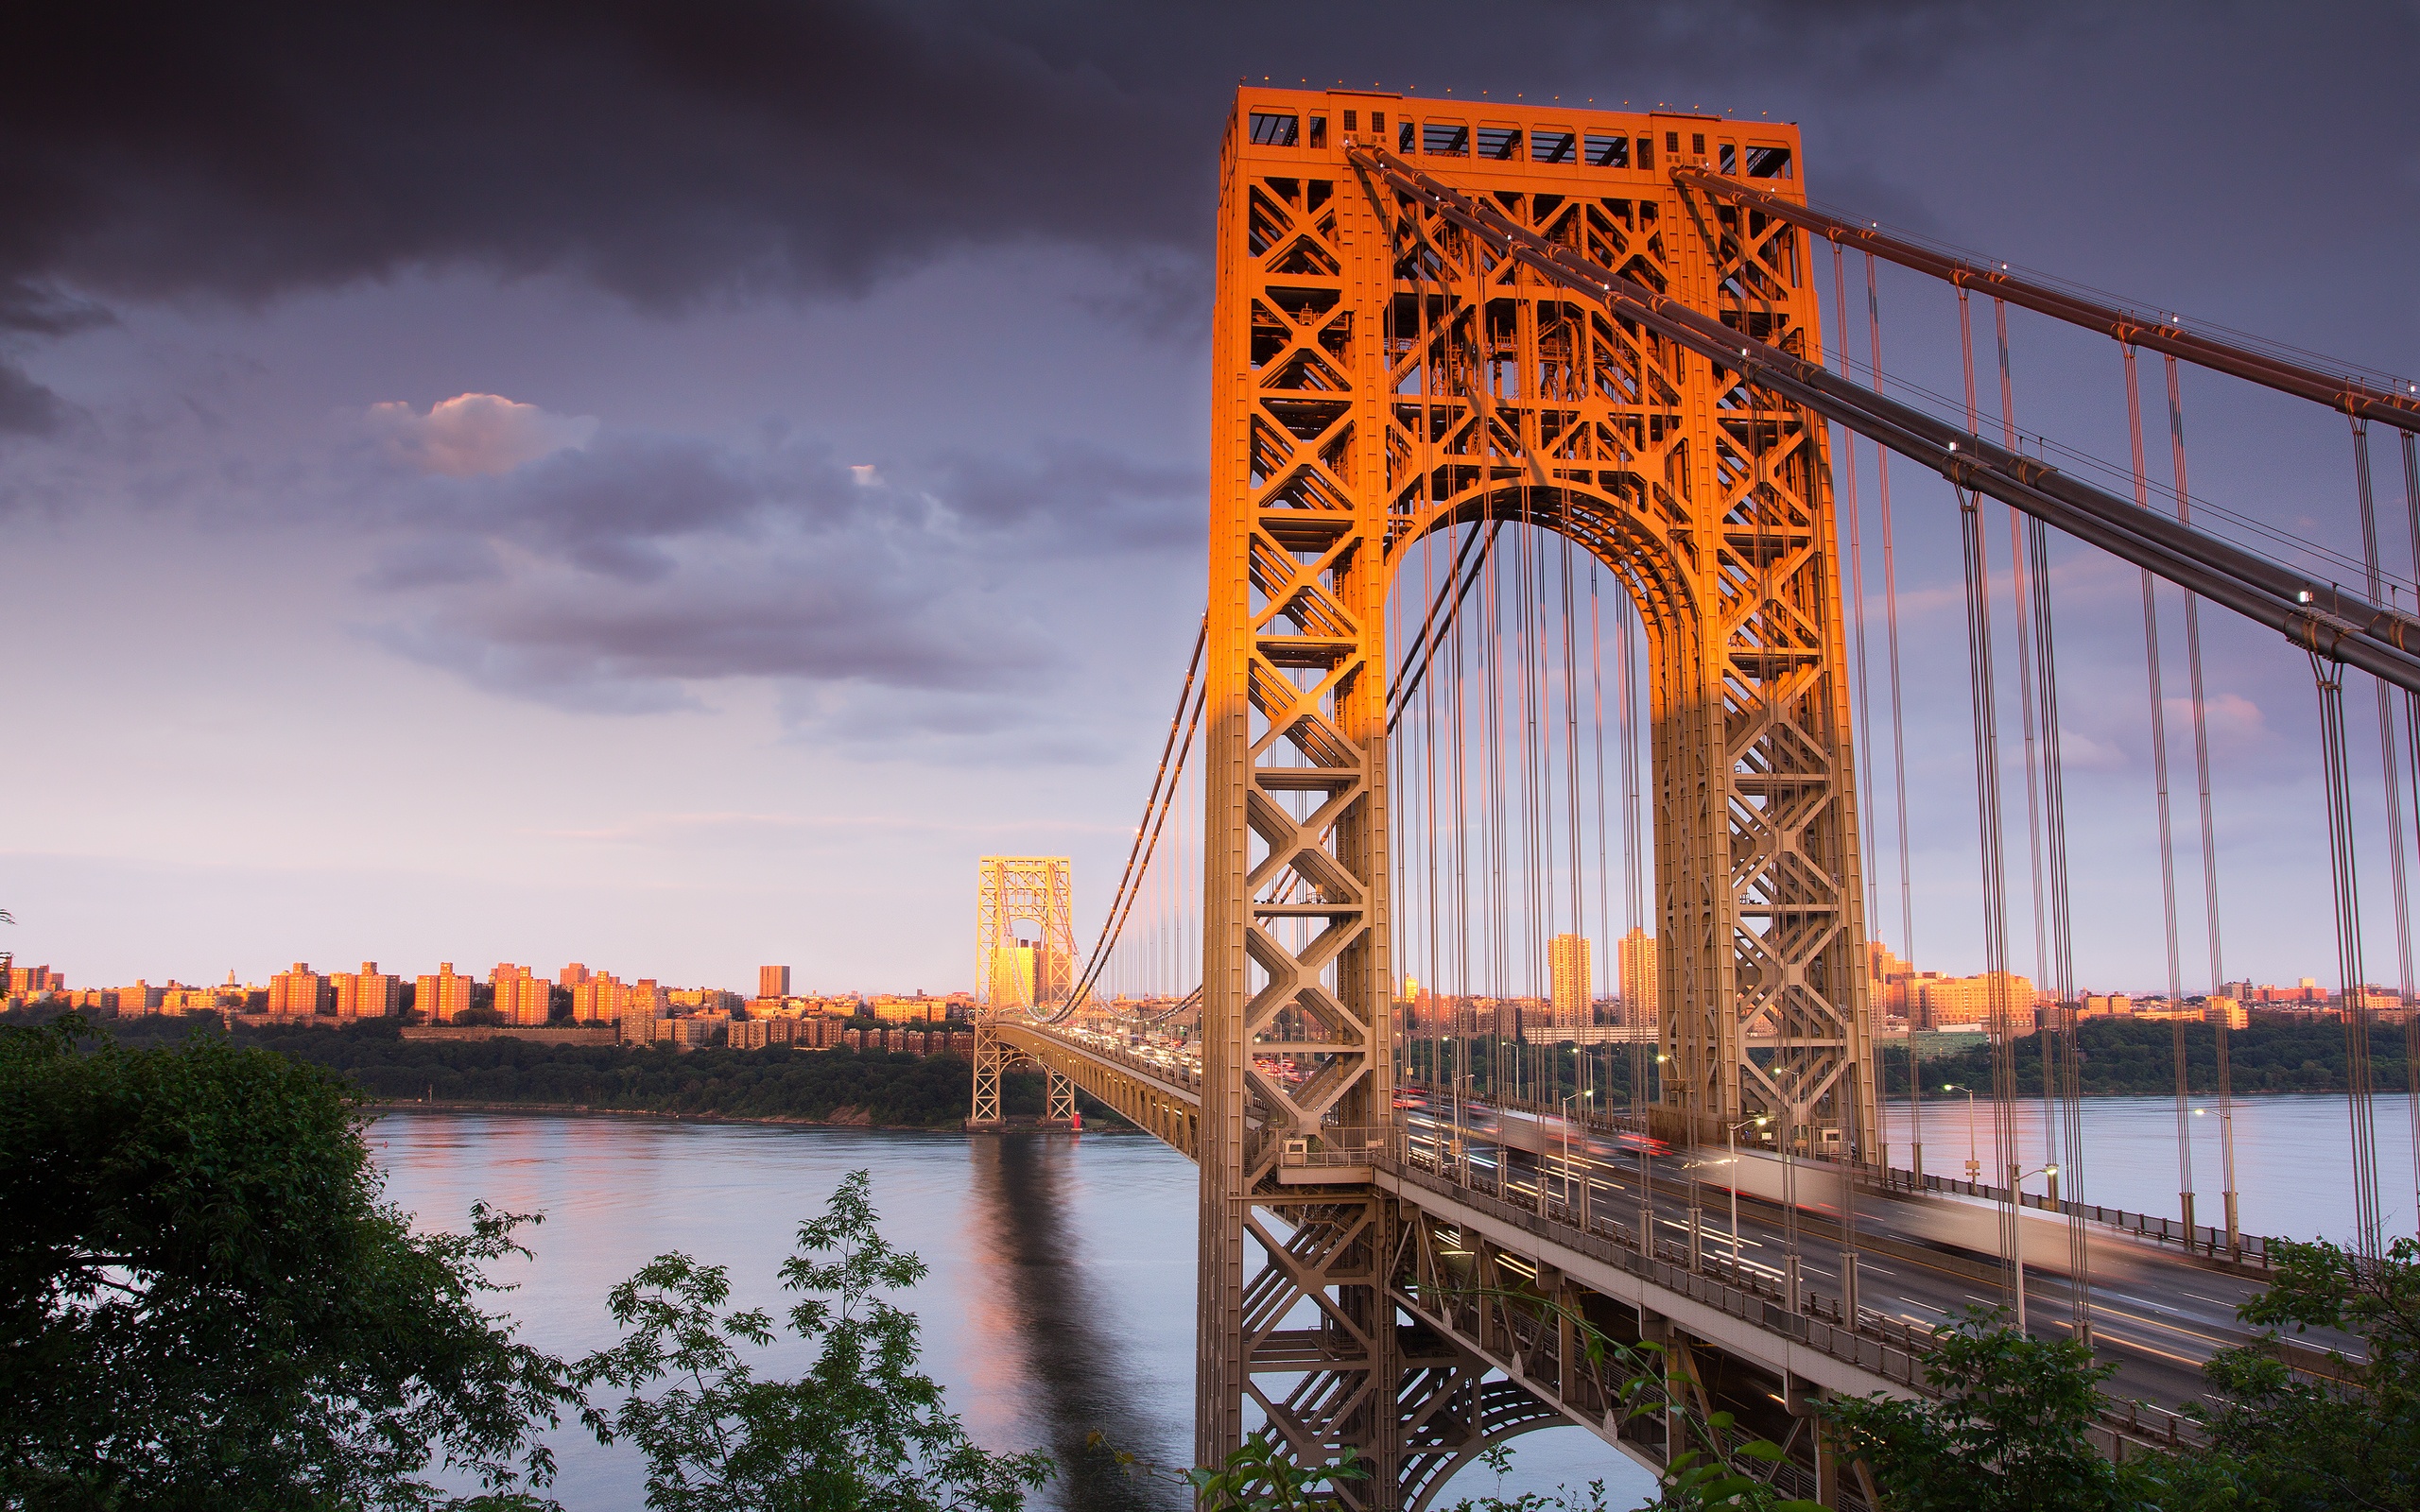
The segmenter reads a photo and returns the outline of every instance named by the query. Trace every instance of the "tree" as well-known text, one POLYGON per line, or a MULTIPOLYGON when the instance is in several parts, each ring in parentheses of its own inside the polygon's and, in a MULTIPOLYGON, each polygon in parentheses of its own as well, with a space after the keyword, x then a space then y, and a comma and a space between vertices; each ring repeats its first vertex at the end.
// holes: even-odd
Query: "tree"
POLYGON ((2402 1237, 2376 1263, 2330 1244, 2282 1242, 2275 1246, 2276 1279, 2240 1315, 2269 1331, 2257 1346, 2221 1350, 2205 1368, 2219 1401, 2201 1411, 2212 1444, 2207 1453, 2160 1460, 2155 1468, 2172 1490, 2164 1503, 2174 1508, 2411 1508, 2420 1504, 2420 1241, 2402 1237), (2332 1349, 2307 1354, 2309 1368, 2297 1371, 2280 1358, 2287 1326, 2298 1334, 2316 1328, 2355 1334, 2365 1343, 2361 1359, 2332 1349))
POLYGON ((985 1452, 946 1409, 941 1386, 921 1372, 917 1319, 880 1294, 918 1283, 927 1269, 915 1255, 893 1249, 879 1234, 866 1170, 844 1178, 822 1216, 801 1224, 796 1251, 778 1272, 786 1289, 804 1296, 786 1314, 789 1332, 820 1350, 811 1368, 798 1380, 759 1380, 742 1351, 773 1343, 772 1317, 762 1308, 723 1312, 730 1294, 727 1271, 677 1252, 662 1255, 611 1293, 608 1307, 625 1333, 620 1343, 579 1361, 574 1373, 583 1387, 602 1383, 628 1394, 610 1418, 591 1410, 586 1418, 603 1439, 621 1435, 634 1442, 648 1460, 648 1505, 662 1512, 738 1512, 762 1508, 930 1512, 1013 1512, 1051 1473, 1046 1454, 985 1452))
POLYGON ((33 1507, 389 1508, 532 1503, 526 1488, 546 1484, 553 1466, 534 1434, 573 1399, 562 1363, 515 1341, 510 1325, 482 1312, 483 1263, 514 1253, 517 1217, 475 1207, 471 1234, 417 1235, 382 1192, 357 1125, 355 1097, 324 1072, 209 1034, 143 1052, 83 1043, 91 1031, 73 1014, 41 1028, 0 1027, 0 1504, 33 1507), (454 1502, 422 1478, 434 1463, 503 1496, 454 1502))
POLYGON ((2002 1325, 2000 1309, 1975 1309, 1941 1339, 1926 1367, 1934 1400, 1898 1400, 1879 1396, 1832 1400, 1819 1408, 1843 1457, 1864 1461, 1892 1512, 2114 1512, 2135 1504, 2133 1477, 2100 1454, 2087 1435, 2099 1410, 2098 1386, 2117 1366, 2094 1364, 2088 1347, 2069 1340, 2038 1340, 2002 1325))

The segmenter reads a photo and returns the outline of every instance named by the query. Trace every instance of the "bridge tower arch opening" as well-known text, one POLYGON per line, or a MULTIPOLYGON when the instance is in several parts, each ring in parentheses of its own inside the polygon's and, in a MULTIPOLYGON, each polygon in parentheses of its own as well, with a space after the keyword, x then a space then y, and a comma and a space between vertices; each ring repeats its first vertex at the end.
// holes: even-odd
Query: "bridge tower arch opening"
POLYGON ((1382 146, 1557 244, 1784 350, 1821 355, 1806 234, 1672 181, 1678 142, 1757 138, 1732 164, 1797 161, 1794 129, 1688 117, 1411 100, 1377 93, 1240 90, 1220 153, 1206 646, 1198 1455, 1217 1462, 1258 1416, 1306 1463, 1351 1445, 1371 1464, 1370 1504, 1401 1505, 1427 1464, 1420 1435, 1456 1382, 1386 1295, 1401 1218, 1353 1153, 1391 1137, 1395 1063, 1387 602, 1417 541, 1435 531, 1499 523, 1567 535, 1626 585, 1648 629, 1663 1096, 1654 1117, 1667 1137, 1706 1143, 1744 1116, 1772 1117, 1786 1145, 1829 1156, 1877 1148, 1845 657, 1824 427, 1798 409, 1493 252, 1433 204, 1374 177, 1348 150, 1382 146))

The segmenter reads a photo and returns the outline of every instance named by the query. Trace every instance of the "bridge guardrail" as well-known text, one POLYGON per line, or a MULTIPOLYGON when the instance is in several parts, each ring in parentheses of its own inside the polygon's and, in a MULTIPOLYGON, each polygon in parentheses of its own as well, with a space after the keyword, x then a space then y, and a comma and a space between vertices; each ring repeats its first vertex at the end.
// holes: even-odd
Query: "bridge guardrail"
MULTIPOLYGON (((1702 1266, 1692 1271, 1681 1247, 1657 1241, 1652 1256, 1641 1252, 1637 1240, 1616 1224, 1591 1216, 1583 1229, 1579 1212, 1559 1202, 1508 1201, 1503 1172, 1456 1163, 1461 1177, 1407 1146, 1384 1155, 1377 1163, 1399 1178, 1496 1211, 1493 1215, 1535 1231, 1550 1224, 1579 1232, 1559 1239, 1649 1281, 1792 1339, 1830 1357, 1928 1394, 1925 1362, 1934 1344, 1934 1332, 1861 1309, 1854 1322, 1843 1317, 1838 1300, 1802 1287, 1799 1311, 1792 1313, 1780 1287, 1719 1257, 1702 1257, 1702 1266)), ((2155 1404, 2103 1396, 2099 1423, 2114 1440, 2174 1449, 2199 1444, 2204 1438, 2194 1420, 2155 1404)))
MULTIPOLYGON (((2080 1216, 2135 1237, 2178 1246, 2204 1257, 2233 1262, 2266 1270, 2274 1268, 2269 1241, 2263 1236, 2238 1233, 2231 1247, 2224 1230, 2198 1224, 2189 1228, 2180 1220, 2062 1199, 2054 1205, 2048 1195, 2019 1192, 2020 1204, 2032 1210, 2080 1216)), ((1913 1173, 1894 1168, 1878 1172, 1875 1184, 1884 1191, 1932 1192, 1961 1194, 1995 1202, 2006 1200, 2005 1189, 1988 1184, 1926 1174, 1919 1181, 1913 1173)), ((1863 1167, 1872 1174, 1877 1168, 1863 1167)))
MULTIPOLYGON (((2275 1268, 2271 1244, 2265 1236, 2238 1233, 2231 1246, 2224 1230, 2197 1223, 2188 1229, 2181 1221, 2100 1205, 2063 1199, 2054 1205, 2048 1195, 2019 1192, 2022 1207, 2079 1216, 2133 1237, 2179 1247, 2196 1255, 2266 1270, 2275 1268)), ((2004 1189, 1990 1184, 1926 1174, 1921 1177, 1904 1169, 1858 1165, 1863 1179, 1879 1191, 1961 1194, 1995 1202, 2005 1200, 2004 1189)), ((1582 1126, 1607 1134, 1643 1132, 1638 1120, 1610 1111, 1590 1112, 1528 1099, 1498 1096, 1488 1100, 1487 1106, 1571 1119, 1582 1126)), ((1804 1154, 1796 1160, 1835 1169, 1844 1162, 1830 1155, 1804 1154)))
POLYGON ((1745 1274, 1736 1278, 1687 1268, 1685 1255, 1658 1244, 1658 1254, 1647 1255, 1616 1225, 1599 1220, 1581 1230, 1574 1213, 1550 1201, 1543 1213, 1535 1204, 1508 1202, 1500 1194, 1501 1177, 1491 1176, 1482 1183, 1456 1179, 1429 1160, 1408 1151, 1384 1153, 1376 1162, 1398 1178, 1478 1206, 1481 1211, 1534 1231, 1550 1224, 1578 1231, 1556 1239, 1659 1286, 1807 1346, 1826 1355, 1916 1389, 1923 1390, 1925 1340, 1902 1324, 1895 1337, 1862 1317, 1854 1329, 1806 1311, 1791 1314, 1779 1291, 1751 1283, 1745 1274))

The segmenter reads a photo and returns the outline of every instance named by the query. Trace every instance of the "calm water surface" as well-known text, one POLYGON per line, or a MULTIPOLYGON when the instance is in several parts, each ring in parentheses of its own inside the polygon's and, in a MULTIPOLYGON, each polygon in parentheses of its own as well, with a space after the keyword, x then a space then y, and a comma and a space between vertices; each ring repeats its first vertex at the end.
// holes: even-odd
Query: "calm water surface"
MULTIPOLYGON (((1078 1450, 1093 1430, 1164 1464, 1189 1458, 1196 1219, 1193 1166, 1155 1142, 1134 1136, 956 1135, 683 1123, 648 1119, 400 1111, 370 1131, 392 1196, 428 1227, 460 1229, 476 1199, 546 1218, 525 1235, 536 1260, 497 1268, 520 1288, 503 1300, 537 1346, 570 1355, 612 1342, 603 1295, 656 1254, 677 1248, 731 1269, 735 1305, 784 1306, 775 1273, 802 1219, 816 1212, 847 1171, 869 1169, 887 1238, 922 1255, 932 1272, 908 1301, 924 1321, 927 1365, 978 1439, 994 1448, 1078 1450)), ((2299 1096, 2239 1101, 2234 1121, 2243 1224, 2251 1231, 2342 1234, 2350 1224, 2343 1172, 2349 1142, 2342 1099, 2299 1096)), ((2172 1102, 2126 1097, 2088 1103, 2085 1185, 2090 1199, 2164 1214, 2176 1209, 2175 1120, 2172 1102)), ((1602 1479, 1629 1505, 1649 1488, 1646 1473, 1575 1427, 1521 1438, 1507 1492, 1602 1479)), ((637 1456, 564 1433, 557 1494, 572 1509, 643 1506, 637 1456)), ((1097 1472, 1060 1480, 1037 1503, 1072 1512, 1184 1505, 1172 1491, 1097 1472)), ((2377 1125, 2390 1229, 2409 1233, 2413 1222, 2411 1144, 2404 1099, 2379 1099, 2377 1125)), ((1962 1175, 1968 1114, 1962 1098, 1925 1107, 1926 1167, 1962 1175)), ((2215 1111, 2192 1122, 2201 1212, 2215 1214, 2220 1171, 2215 1111)), ((2038 1107, 2019 1109, 2021 1159, 2041 1163, 2038 1107)), ((769 1351, 764 1369, 794 1373, 806 1363, 797 1346, 769 1351)), ((1978 1153, 1992 1161, 1990 1108, 1977 1108, 1978 1153)), ((1455 1486, 1457 1495, 1490 1490, 1492 1478, 1474 1470, 1455 1486)), ((1905 1108, 1892 1118, 1896 1163, 1906 1162, 1905 1108)))

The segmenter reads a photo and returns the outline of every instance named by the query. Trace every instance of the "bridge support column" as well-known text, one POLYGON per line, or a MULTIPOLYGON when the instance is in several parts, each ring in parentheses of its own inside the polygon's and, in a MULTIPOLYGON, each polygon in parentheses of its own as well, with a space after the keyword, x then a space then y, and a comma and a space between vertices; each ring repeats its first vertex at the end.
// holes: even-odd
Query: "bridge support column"
POLYGON ((1009 1056, 998 1037, 992 1020, 986 1016, 977 1021, 972 1103, 968 1123, 970 1127, 997 1128, 1003 1124, 999 1085, 1009 1056))
POLYGON ((1075 1118, 1075 1088, 1073 1082, 1054 1069, 1044 1067, 1046 1078, 1046 1123, 1064 1125, 1073 1125, 1075 1118))

